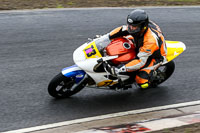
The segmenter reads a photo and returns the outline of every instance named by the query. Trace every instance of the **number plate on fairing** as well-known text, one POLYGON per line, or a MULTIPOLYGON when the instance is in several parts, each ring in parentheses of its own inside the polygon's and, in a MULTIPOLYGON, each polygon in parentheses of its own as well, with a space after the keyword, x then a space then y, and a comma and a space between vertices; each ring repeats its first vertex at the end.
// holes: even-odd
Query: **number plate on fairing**
POLYGON ((102 56, 96 46, 95 41, 91 43, 83 50, 85 54, 86 59, 93 58, 97 58, 102 57, 102 56))

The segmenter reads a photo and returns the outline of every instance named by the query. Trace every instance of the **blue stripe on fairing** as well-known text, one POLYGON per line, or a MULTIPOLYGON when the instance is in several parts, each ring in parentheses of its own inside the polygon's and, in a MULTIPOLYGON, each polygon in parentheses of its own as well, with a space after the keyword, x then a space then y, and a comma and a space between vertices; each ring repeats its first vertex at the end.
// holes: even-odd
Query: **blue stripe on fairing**
POLYGON ((72 65, 72 66, 64 68, 62 71, 75 67, 77 67, 77 65, 72 65))
MULTIPOLYGON (((85 75, 85 71, 81 70, 77 70, 73 71, 72 69, 72 71, 65 74, 63 75, 67 77, 71 77, 75 78, 75 82, 78 83, 83 79, 85 75)), ((74 65, 63 69, 62 71, 75 67, 77 67, 77 65, 74 65)))
POLYGON ((73 71, 65 74, 64 76, 69 77, 74 77, 75 78, 75 82, 78 83, 84 78, 85 74, 86 73, 82 70, 75 70, 77 71, 73 71))

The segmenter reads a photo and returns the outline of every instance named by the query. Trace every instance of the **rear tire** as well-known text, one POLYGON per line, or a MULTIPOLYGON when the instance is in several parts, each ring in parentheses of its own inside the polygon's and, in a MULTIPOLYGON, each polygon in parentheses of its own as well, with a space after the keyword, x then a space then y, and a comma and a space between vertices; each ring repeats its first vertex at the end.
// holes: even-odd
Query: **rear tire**
POLYGON ((168 63, 161 66, 156 70, 157 74, 154 78, 153 76, 153 80, 151 84, 152 87, 155 87, 160 84, 166 81, 173 73, 175 69, 175 65, 174 61, 172 61, 168 62, 168 63))
POLYGON ((72 77, 70 78, 66 77, 61 73, 60 73, 54 77, 50 82, 48 86, 48 91, 49 95, 50 95, 55 98, 66 98, 71 96, 77 93, 82 90, 85 86, 86 84, 85 82, 79 83, 81 84, 76 84, 74 79, 72 77))

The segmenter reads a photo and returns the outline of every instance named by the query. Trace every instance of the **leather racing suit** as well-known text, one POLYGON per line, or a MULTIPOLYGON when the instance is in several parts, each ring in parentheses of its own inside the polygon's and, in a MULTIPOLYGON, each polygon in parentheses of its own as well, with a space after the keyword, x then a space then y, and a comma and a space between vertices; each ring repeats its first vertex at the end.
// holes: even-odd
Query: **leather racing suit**
POLYGON ((167 51, 164 37, 158 25, 157 26, 154 22, 150 21, 148 24, 148 28, 143 32, 143 34, 138 35, 130 34, 127 29, 126 25, 121 26, 115 29, 109 33, 109 39, 111 40, 120 37, 126 37, 131 38, 135 45, 136 49, 137 57, 131 61, 126 64, 125 64, 124 68, 129 72, 138 70, 137 74, 135 79, 138 85, 142 88, 147 88, 149 85, 149 80, 155 68, 159 67, 160 62, 162 62, 167 59, 166 58, 167 51))

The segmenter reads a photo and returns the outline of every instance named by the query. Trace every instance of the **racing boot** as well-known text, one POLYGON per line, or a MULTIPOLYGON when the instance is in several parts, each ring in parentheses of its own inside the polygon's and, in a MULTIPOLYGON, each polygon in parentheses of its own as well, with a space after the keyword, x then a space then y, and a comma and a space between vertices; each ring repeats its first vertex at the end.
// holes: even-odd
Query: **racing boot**
POLYGON ((137 84, 139 85, 141 90, 145 90, 149 88, 149 86, 150 86, 148 82, 147 82, 143 84, 137 84))

